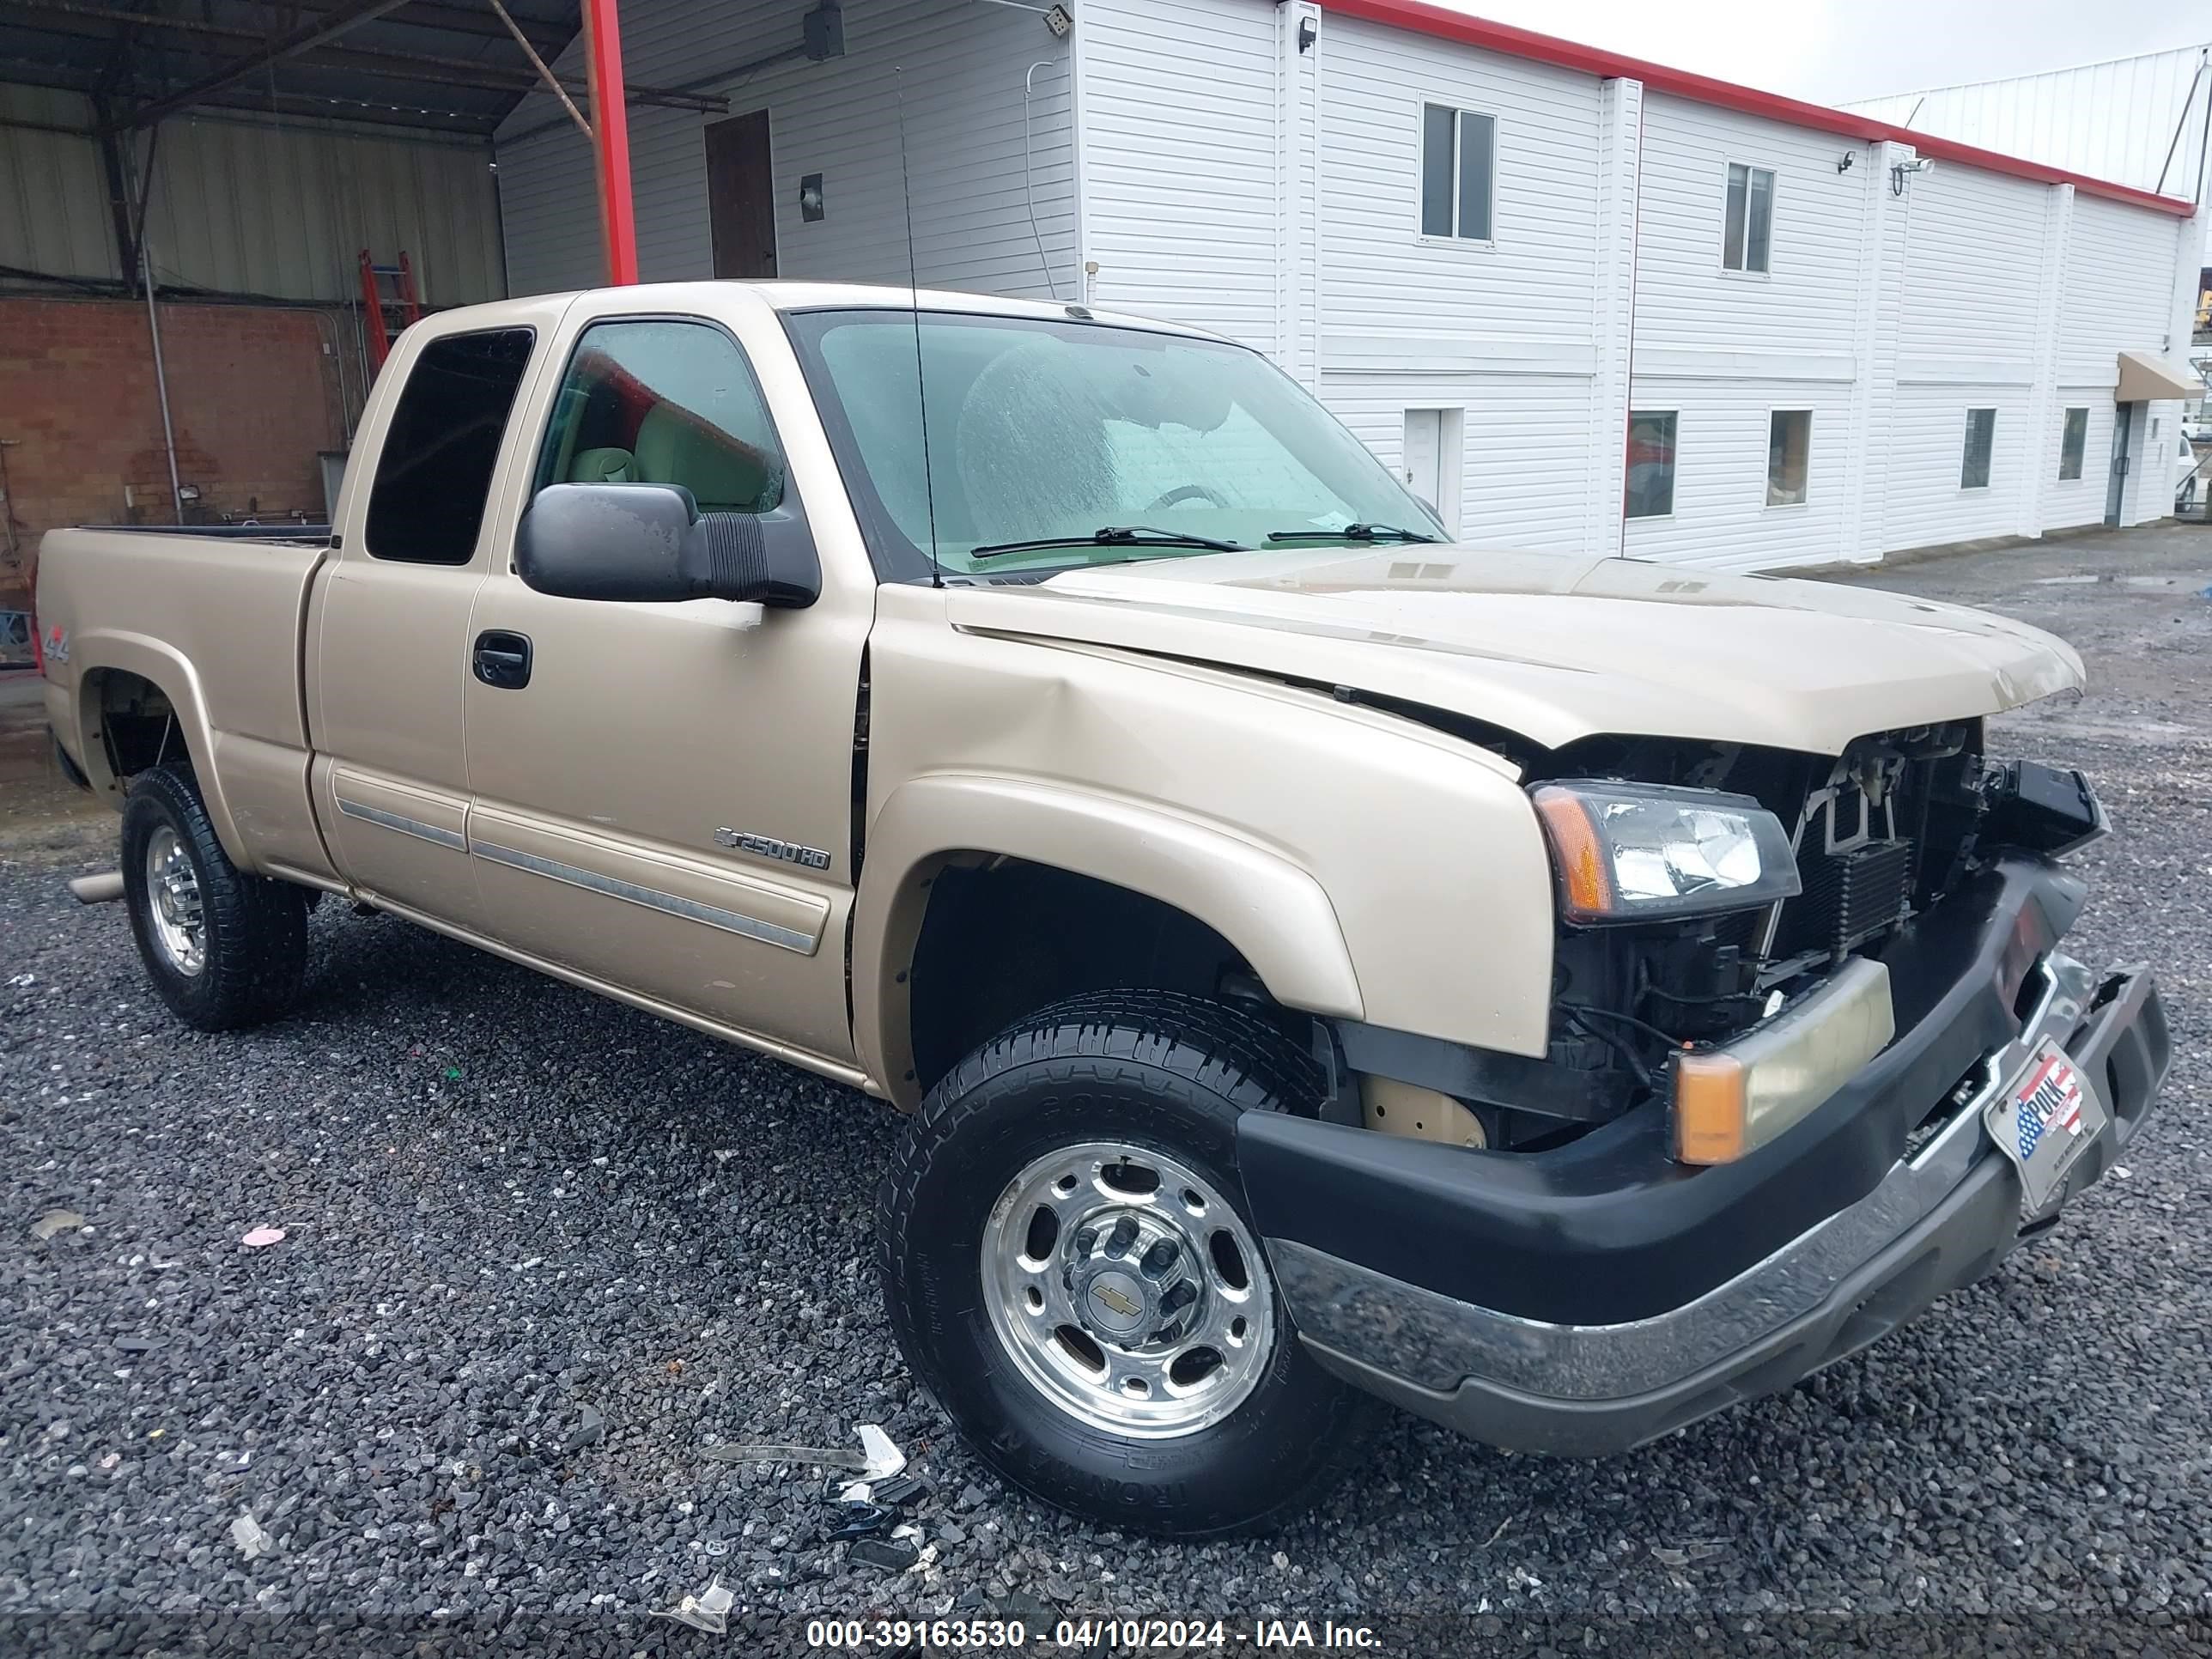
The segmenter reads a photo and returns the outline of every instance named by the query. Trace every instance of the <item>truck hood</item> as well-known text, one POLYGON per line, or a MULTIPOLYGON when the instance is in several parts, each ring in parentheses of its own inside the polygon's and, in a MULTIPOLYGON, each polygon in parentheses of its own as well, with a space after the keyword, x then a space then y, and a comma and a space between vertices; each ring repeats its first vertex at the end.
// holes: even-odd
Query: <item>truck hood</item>
POLYGON ((1833 755, 1863 734, 2002 711, 2084 684, 2081 659, 2063 642, 2029 626, 1983 611, 1843 584, 1716 574, 1637 561, 1420 545, 1179 556, 1066 573, 1038 584, 951 588, 945 596, 954 625, 998 634, 1145 653, 1358 690, 1468 715, 1551 748, 1601 732, 1737 742, 1833 755))

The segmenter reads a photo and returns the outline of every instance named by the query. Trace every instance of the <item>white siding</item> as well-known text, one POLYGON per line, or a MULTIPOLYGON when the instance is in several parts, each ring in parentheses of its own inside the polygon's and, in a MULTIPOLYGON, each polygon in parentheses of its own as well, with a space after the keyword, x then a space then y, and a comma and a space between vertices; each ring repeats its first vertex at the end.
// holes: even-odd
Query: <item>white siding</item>
POLYGON ((1632 556, 1728 569, 1749 569, 1836 562, 1844 557, 1843 533, 1850 445, 1850 386, 1848 380, 1810 381, 1650 379, 1638 374, 1634 404, 1639 410, 1678 411, 1674 511, 1669 517, 1626 520, 1624 550, 1632 556), (1812 410, 1807 501, 1801 505, 1766 506, 1770 419, 1774 410, 1812 410))
POLYGON ((1462 374, 1415 378, 1401 375, 1331 375, 1325 384, 1326 400, 1334 413, 1387 465, 1403 471, 1404 412, 1408 409, 1463 410, 1459 533, 1474 544, 1571 552, 1583 549, 1586 532, 1580 510, 1594 461, 1589 421, 1589 382, 1587 376, 1462 374))
POLYGON ((1875 162, 1863 145, 1669 96, 1647 97, 1634 294, 1633 408, 1679 411, 1674 514, 1626 521, 1623 545, 1629 554, 1730 569, 1828 562, 1854 557, 1849 507, 1862 429, 1854 420, 1862 299, 1875 162), (1727 170, 1733 162, 1775 173, 1770 270, 1764 274, 1726 270, 1722 262, 1727 170), (1813 411, 1808 501, 1787 507, 1765 506, 1770 416, 1778 408, 1813 411), (1858 150, 1851 168, 1838 170, 1843 154, 1858 150))
POLYGON ((1412 348, 1487 355, 1494 344, 1549 346, 1582 374, 1592 367, 1591 289, 1597 249, 1600 83, 1590 76, 1459 48, 1401 29, 1330 16, 1322 41, 1322 219, 1325 363, 1332 332, 1402 337, 1412 348), (1427 102, 1488 113, 1497 120, 1493 243, 1420 236, 1419 193, 1421 116, 1427 102))
POLYGON ((1906 189, 1908 250, 1903 307, 1899 324, 1903 359, 1899 378, 1910 381, 1933 373, 1954 374, 1959 363, 1999 364, 2026 380, 2033 366, 2046 186, 1945 163, 1911 178, 1906 189))
POLYGON ((1891 424, 1881 449, 1881 464, 1888 477, 1882 549, 1886 551, 2012 534, 2028 478, 2027 425, 2030 389, 2025 378, 2010 385, 1907 383, 1899 386, 1891 424), (1961 487, 1966 411, 1974 406, 1996 409, 1989 486, 1971 490, 1961 487))
MULTIPOLYGON (((708 9, 677 0, 629 0, 623 9, 625 76, 644 84, 682 84, 729 97, 731 115, 768 110, 781 276, 900 283, 908 280, 907 216, 901 170, 900 100, 904 98, 905 158, 911 177, 915 268, 923 284, 1032 297, 1076 297, 1070 54, 1034 14, 963 0, 894 0, 845 11, 846 56, 816 64, 798 57, 746 73, 739 65, 799 44, 803 6, 792 0, 744 0, 708 9), (800 177, 823 173, 826 216, 805 223, 797 200, 800 177), (1024 179, 1024 83, 1036 64, 1029 105, 1030 171, 1024 179)), ((545 94, 532 94, 504 125, 499 155, 511 282, 518 293, 591 284, 603 270, 590 150, 545 94)), ((641 276, 647 281, 711 276, 714 261, 702 128, 720 117, 642 106, 629 112, 633 186, 641 276)), ((580 67, 580 47, 572 47, 562 64, 580 67)))
POLYGON ((1808 356, 1848 356, 1853 348, 1858 261, 1869 177, 1864 145, 1656 94, 1646 99, 1642 215, 1637 256, 1635 341, 1639 374, 1661 354, 1723 352, 1753 374, 1808 356), (1772 170, 1776 179, 1770 274, 1724 270, 1721 255, 1727 169, 1731 162, 1772 170), (1850 170, 1838 173, 1837 162, 1850 149, 1862 152, 1850 170))
POLYGON ((2161 349, 2168 331, 2172 293, 2166 286, 2145 280, 2146 272, 2172 271, 2178 226, 2172 219, 2084 196, 2075 199, 2059 318, 2059 378, 2063 383, 2113 386, 2119 349, 2161 349))
POLYGON ((2116 416, 2110 376, 2100 384, 2057 387, 2054 416, 2040 460, 2044 478, 2045 529, 2048 530, 2100 524, 2106 514, 2116 416), (2064 410, 2074 407, 2087 408, 2087 418, 2081 477, 2072 481, 2058 478, 2063 443, 2064 410))
POLYGON ((1599 354, 1599 275, 1624 276, 1617 258, 1601 262, 1601 166, 1609 160, 1632 177, 1633 155, 1607 150, 1601 86, 1593 77, 1495 57, 1380 25, 1326 15, 1317 50, 1321 59, 1321 355, 1323 398, 1390 465, 1402 465, 1403 412, 1411 407, 1463 410, 1459 533, 1477 543, 1560 550, 1613 550, 1618 527, 1609 514, 1595 526, 1585 509, 1594 495, 1618 489, 1613 457, 1591 441, 1599 354), (1492 241, 1422 236, 1419 194, 1422 107, 1430 102, 1481 112, 1497 122, 1492 241))
MULTIPOLYGON (((1279 222, 1278 11, 1269 0, 1087 0, 1076 8, 1085 79, 1085 258, 1099 265, 1094 292, 1098 303, 1203 326, 1272 352, 1284 343, 1278 302, 1279 222)), ((1335 22, 1324 15, 1319 26, 1328 33, 1335 22)))

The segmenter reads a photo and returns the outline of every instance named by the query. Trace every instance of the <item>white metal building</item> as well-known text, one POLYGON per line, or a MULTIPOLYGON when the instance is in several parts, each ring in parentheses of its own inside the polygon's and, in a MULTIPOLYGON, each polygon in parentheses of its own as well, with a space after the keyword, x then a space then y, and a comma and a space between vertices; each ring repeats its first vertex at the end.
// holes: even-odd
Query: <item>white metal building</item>
MULTIPOLYGON (((1915 89, 1852 103, 1844 107, 1909 128, 2147 190, 2190 196, 2205 166, 2212 82, 2212 26, 2201 44, 1996 80, 1915 89)), ((2212 224, 2207 224, 2207 247, 2212 250, 2212 224)))
MULTIPOLYGON (((741 0, 706 9, 672 0, 625 0, 623 46, 629 76, 728 96, 729 117, 641 110, 630 127, 641 262, 647 280, 726 274, 906 280, 908 224, 922 283, 1099 304, 1207 326, 1271 352, 1480 544, 1603 550, 1732 568, 1820 562, 1946 541, 2160 517, 2171 501, 2163 471, 2112 463, 2142 452, 2147 418, 2171 417, 2203 221, 2186 202, 1538 36, 1408 0, 1082 0, 1054 15, 1003 0, 741 0)), ((588 147, 548 97, 530 97, 502 126, 498 156, 510 289, 519 294, 590 283, 599 262, 588 147)))

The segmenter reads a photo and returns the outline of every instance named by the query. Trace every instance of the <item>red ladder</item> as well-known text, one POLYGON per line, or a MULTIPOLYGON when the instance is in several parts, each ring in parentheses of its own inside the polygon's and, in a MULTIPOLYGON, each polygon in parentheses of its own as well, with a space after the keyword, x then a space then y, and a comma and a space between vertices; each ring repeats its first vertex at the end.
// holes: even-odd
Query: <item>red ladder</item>
POLYGON ((422 311, 408 255, 401 251, 396 265, 374 264, 370 252, 364 247, 358 257, 371 368, 380 369, 386 357, 392 337, 421 319, 422 311))

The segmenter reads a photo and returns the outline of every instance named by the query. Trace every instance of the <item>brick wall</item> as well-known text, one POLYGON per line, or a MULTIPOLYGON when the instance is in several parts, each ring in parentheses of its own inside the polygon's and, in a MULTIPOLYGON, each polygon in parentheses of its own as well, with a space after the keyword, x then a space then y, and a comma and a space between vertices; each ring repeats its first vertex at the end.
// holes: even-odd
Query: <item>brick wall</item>
MULTIPOLYGON (((13 563, 0 535, 0 610, 18 608, 39 538, 49 528, 89 521, 172 521, 174 516, 145 307, 142 301, 0 297, 0 432, 17 553, 13 563)), ((317 451, 343 447, 336 368, 324 351, 325 330, 312 312, 228 305, 163 304, 160 314, 180 481, 202 492, 191 519, 211 522, 226 512, 280 515, 296 507, 321 517, 323 497, 317 451)))

